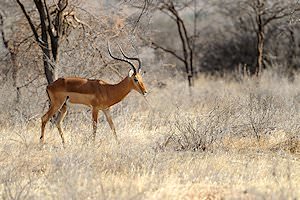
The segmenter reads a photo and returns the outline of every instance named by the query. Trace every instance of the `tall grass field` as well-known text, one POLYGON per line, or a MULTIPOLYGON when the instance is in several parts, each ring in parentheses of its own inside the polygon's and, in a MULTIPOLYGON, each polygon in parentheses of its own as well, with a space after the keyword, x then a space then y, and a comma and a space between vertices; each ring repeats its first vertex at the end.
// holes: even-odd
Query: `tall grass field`
POLYGON ((123 101, 112 107, 112 117, 116 126, 120 144, 115 141, 104 115, 100 113, 96 140, 92 143, 92 121, 90 109, 70 104, 67 116, 63 123, 66 144, 63 148, 57 128, 49 122, 46 127, 45 145, 39 144, 41 116, 47 111, 46 92, 41 93, 44 99, 42 103, 28 97, 22 105, 15 105, 9 99, 10 95, 5 84, 0 90, 5 96, 1 104, 0 151, 0 194, 2 199, 147 199, 268 199, 300 199, 300 77, 296 76, 293 82, 267 71, 258 79, 245 77, 240 80, 221 79, 201 76, 196 79, 194 87, 188 88, 186 82, 177 78, 149 82, 145 74, 144 80, 150 92, 146 98, 133 91, 123 101), (23 109, 36 109, 29 116, 25 116, 14 110, 16 106, 23 109))

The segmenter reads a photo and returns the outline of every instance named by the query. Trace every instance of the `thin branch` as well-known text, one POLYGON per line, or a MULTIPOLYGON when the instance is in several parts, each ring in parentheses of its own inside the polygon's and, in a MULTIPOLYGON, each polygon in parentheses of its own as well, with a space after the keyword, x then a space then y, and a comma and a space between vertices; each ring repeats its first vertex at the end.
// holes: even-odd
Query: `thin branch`
POLYGON ((290 14, 285 13, 287 14, 278 15, 274 15, 268 18, 263 22, 263 26, 266 26, 267 25, 274 20, 280 19, 285 17, 289 15, 290 14))
POLYGON ((74 20, 76 22, 79 24, 84 28, 84 26, 88 27, 91 31, 92 30, 91 26, 85 22, 81 20, 78 19, 73 11, 72 12, 67 15, 67 16, 71 16, 74 20))
MULTIPOLYGON (((267 19, 265 20, 264 25, 266 25, 272 21, 275 20, 283 18, 288 16, 292 14, 289 12, 285 12, 280 14, 280 11, 279 14, 275 14, 267 19)), ((294 13, 295 12, 300 10, 300 8, 296 8, 298 9, 294 9, 294 13)))
POLYGON ((26 83, 22 84, 24 85, 18 86, 17 85, 17 90, 19 90, 24 87, 26 87, 30 84, 34 82, 34 81, 38 79, 39 76, 41 76, 41 74, 36 75, 33 79, 32 79, 26 83))
POLYGON ((151 46, 152 44, 155 48, 153 49, 160 49, 166 52, 167 53, 168 53, 174 56, 178 59, 184 63, 185 63, 185 60, 174 52, 174 51, 171 50, 161 46, 156 43, 152 41, 151 42, 151 46))
POLYGON ((182 44, 182 48, 184 56, 183 62, 184 62, 186 69, 187 74, 189 70, 188 67, 188 60, 187 62, 188 55, 186 47, 187 47, 187 42, 188 44, 187 38, 185 38, 182 32, 185 31, 184 28, 184 24, 181 18, 180 18, 178 13, 174 6, 173 2, 171 2, 171 3, 168 8, 168 9, 176 18, 176 22, 178 31, 182 44))
POLYGON ((160 11, 165 14, 171 19, 176 22, 176 17, 175 17, 167 12, 166 10, 162 9, 160 11))
POLYGON ((4 29, 4 22, 2 13, 0 11, 0 32, 4 46, 7 50, 8 48, 8 41, 5 36, 4 29))
POLYGON ((146 11, 148 6, 148 1, 150 0, 144 0, 144 4, 142 10, 139 15, 132 30, 132 32, 134 32, 142 16, 145 12, 146 11))
POLYGON ((59 11, 61 12, 65 10, 68 5, 68 0, 65 0, 65 3, 63 7, 61 7, 62 3, 60 2, 63 0, 59 0, 59 4, 58 2, 59 6, 59 11))
POLYGON ((176 17, 171 14, 167 11, 169 11, 169 5, 165 3, 163 5, 159 6, 157 6, 158 10, 162 11, 161 12, 165 14, 173 20, 176 21, 176 17))
POLYGON ((26 11, 24 5, 19 1, 21 0, 16 0, 16 1, 19 5, 20 6, 22 11, 26 18, 29 24, 34 35, 37 42, 40 43, 41 43, 41 42, 38 35, 37 31, 30 17, 26 11))
POLYGON ((48 26, 48 32, 50 36, 51 40, 52 40, 53 37, 54 39, 54 34, 52 30, 52 25, 50 16, 47 4, 46 5, 46 0, 44 0, 44 4, 47 16, 48 26))
POLYGON ((47 17, 46 16, 44 8, 44 6, 41 0, 34 0, 35 5, 38 10, 39 15, 41 24, 41 37, 42 37, 40 41, 41 44, 42 42, 42 45, 47 47, 48 49, 48 42, 47 27, 45 22, 47 17))

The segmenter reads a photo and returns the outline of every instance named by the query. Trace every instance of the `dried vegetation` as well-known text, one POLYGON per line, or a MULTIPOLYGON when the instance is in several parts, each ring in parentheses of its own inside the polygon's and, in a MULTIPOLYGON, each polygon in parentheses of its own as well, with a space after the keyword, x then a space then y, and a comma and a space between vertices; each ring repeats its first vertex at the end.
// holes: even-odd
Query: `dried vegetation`
MULTIPOLYGON (((54 126, 47 126, 46 138, 47 144, 42 147, 38 142, 40 131, 40 113, 31 118, 16 115, 11 104, 2 105, 2 109, 8 111, 3 113, 0 139, 1 195, 3 199, 80 199, 84 198, 95 199, 215 199, 229 198, 248 199, 299 199, 300 167, 299 112, 299 78, 292 83, 282 78, 277 78, 267 71, 259 81, 246 78, 241 83, 206 77, 199 77, 191 91, 182 83, 177 80, 164 79, 165 88, 156 87, 156 84, 148 83, 151 92, 146 101, 135 92, 113 108, 113 116, 121 142, 118 146, 114 141, 107 122, 101 117, 95 145, 90 142, 91 128, 90 112, 84 108, 71 107, 64 124, 67 144, 63 149, 58 132, 54 126)), ((22 105, 24 109, 31 109, 31 106, 22 105)), ((2 88, 2 93, 8 92, 2 88)))

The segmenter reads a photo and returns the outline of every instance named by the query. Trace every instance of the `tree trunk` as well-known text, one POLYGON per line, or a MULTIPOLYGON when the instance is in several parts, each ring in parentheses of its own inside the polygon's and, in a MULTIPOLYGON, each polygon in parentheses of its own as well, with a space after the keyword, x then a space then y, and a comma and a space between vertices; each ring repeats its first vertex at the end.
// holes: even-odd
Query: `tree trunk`
MULTIPOLYGON (((46 24, 47 20, 46 10, 45 6, 41 0, 34 0, 36 7, 38 10, 39 15, 41 24, 41 37, 40 46, 42 50, 43 54, 44 71, 48 84, 50 84, 54 81, 56 80, 56 72, 55 65, 52 65, 51 62, 51 57, 49 48, 48 35, 48 28, 46 24)), ((52 40, 51 37, 50 35, 50 39, 52 40)))
MULTIPOLYGON (((53 82, 57 79, 56 71, 56 67, 52 65, 49 61, 49 58, 46 54, 45 56, 45 52, 44 51, 43 59, 44 67, 44 71, 48 85, 49 84, 53 82)), ((49 52, 48 53, 49 55, 49 52)))
POLYGON ((261 73, 263 68, 263 62, 264 56, 263 58, 264 48, 264 43, 265 39, 263 30, 259 32, 257 38, 258 39, 257 44, 257 61, 256 72, 256 76, 260 76, 261 73))
POLYGON ((262 11, 264 8, 264 2, 262 2, 259 0, 257 0, 256 18, 257 26, 257 57, 256 72, 256 76, 259 77, 262 71, 263 65, 264 44, 265 40, 264 26, 264 23, 262 17, 262 11))

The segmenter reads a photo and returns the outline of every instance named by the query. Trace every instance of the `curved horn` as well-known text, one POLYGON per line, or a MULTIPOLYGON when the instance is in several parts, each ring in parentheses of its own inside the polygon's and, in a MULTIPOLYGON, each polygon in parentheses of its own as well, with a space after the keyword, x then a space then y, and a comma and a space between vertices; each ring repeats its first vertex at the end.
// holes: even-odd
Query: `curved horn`
POLYGON ((109 42, 107 42, 108 50, 109 54, 113 59, 125 62, 129 64, 134 72, 134 74, 136 74, 136 70, 133 64, 130 62, 124 59, 118 58, 112 55, 110 47, 109 42))
POLYGON ((141 62, 139 58, 131 57, 133 58, 128 57, 123 51, 120 45, 118 44, 117 44, 122 54, 125 58, 130 60, 134 60, 138 61, 139 66, 138 67, 138 72, 141 68, 141 62))

